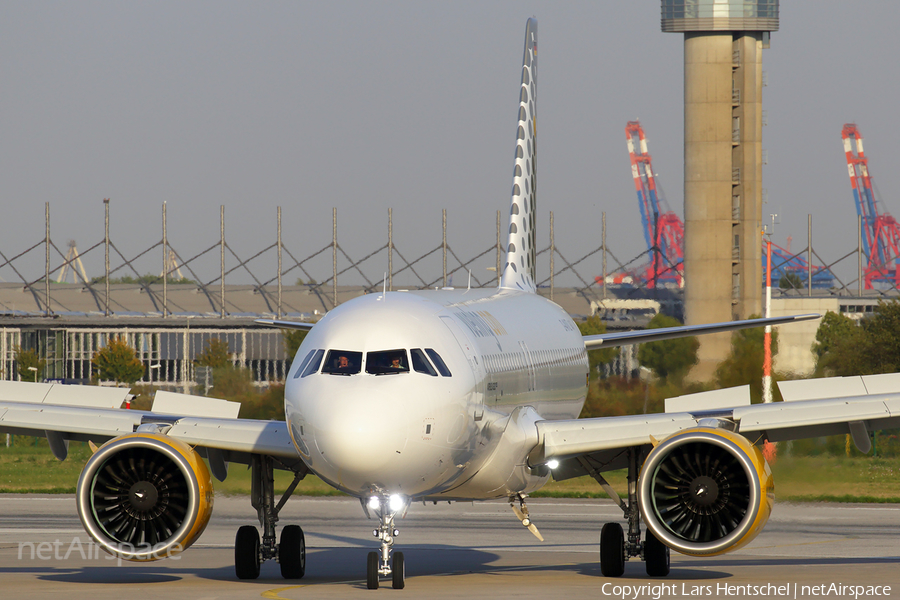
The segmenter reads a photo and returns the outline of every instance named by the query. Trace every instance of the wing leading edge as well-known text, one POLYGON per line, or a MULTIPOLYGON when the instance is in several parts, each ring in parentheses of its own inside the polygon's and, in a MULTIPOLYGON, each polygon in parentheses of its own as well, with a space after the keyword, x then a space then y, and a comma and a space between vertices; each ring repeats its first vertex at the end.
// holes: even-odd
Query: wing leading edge
POLYGON ((821 318, 820 314, 805 314, 780 317, 762 318, 739 321, 698 325, 651 329, 622 332, 611 332, 583 337, 586 349, 591 350, 603 347, 611 347, 691 336, 701 334, 710 334, 763 326, 790 323, 821 318))
POLYGON ((263 325, 285 329, 303 330, 307 331, 313 328, 316 323, 289 321, 274 319, 257 319, 253 322, 263 325))

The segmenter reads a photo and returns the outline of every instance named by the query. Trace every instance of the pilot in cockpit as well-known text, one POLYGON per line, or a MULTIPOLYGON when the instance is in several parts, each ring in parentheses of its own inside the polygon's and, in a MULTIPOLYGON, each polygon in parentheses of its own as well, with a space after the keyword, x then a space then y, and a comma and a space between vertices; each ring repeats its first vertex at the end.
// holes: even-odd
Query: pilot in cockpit
POLYGON ((398 354, 391 356, 391 363, 389 368, 396 371, 407 371, 407 366, 403 365, 402 356, 398 354))

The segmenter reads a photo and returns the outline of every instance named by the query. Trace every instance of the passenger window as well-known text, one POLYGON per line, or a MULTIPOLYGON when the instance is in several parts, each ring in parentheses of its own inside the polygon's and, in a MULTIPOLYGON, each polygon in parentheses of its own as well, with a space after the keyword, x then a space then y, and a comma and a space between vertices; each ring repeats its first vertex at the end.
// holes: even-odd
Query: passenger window
POLYGON ((417 372, 437 377, 438 375, 434 368, 430 363, 421 349, 411 349, 410 352, 412 360, 413 369, 417 372))
POLYGON ((297 370, 294 376, 294 379, 299 378, 304 369, 307 365, 313 356, 316 352, 315 348, 309 352, 303 360, 297 370))
POLYGON ((442 376, 446 377, 450 377, 451 373, 443 360, 437 352, 433 349, 427 347, 426 352, 431 359, 435 366, 442 376))
POLYGON ((322 359, 324 355, 324 350, 320 349, 316 350, 314 355, 305 367, 302 372, 301 377, 302 378, 317 372, 321 363, 322 359))
POLYGON ((322 374, 343 375, 352 375, 360 372, 362 360, 362 353, 343 350, 330 350, 328 356, 322 369, 322 374))
POLYGON ((402 349, 366 353, 366 372, 370 374, 380 375, 406 373, 409 372, 409 364, 406 351, 402 349))

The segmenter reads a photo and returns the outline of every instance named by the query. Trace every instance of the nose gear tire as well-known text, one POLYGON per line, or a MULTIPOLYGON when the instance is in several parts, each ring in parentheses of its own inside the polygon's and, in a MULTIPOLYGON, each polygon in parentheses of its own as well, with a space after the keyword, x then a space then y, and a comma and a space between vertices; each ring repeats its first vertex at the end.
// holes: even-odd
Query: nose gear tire
POLYGON ((392 575, 392 585, 393 589, 403 589, 405 586, 405 563, 404 554, 401 552, 396 552, 393 554, 392 575))
POLYGON ((378 552, 369 552, 367 556, 367 589, 378 589, 379 585, 379 566, 380 558, 378 552))

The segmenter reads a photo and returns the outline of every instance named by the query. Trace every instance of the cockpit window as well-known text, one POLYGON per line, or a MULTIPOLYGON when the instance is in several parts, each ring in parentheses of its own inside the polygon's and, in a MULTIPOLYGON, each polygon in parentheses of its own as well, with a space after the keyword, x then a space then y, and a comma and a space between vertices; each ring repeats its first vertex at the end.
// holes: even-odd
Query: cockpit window
POLYGON ((446 377, 450 377, 451 373, 443 360, 437 352, 433 349, 427 347, 426 352, 442 376, 446 377))
POLYGON ((406 351, 402 349, 391 350, 367 353, 366 360, 366 372, 370 374, 379 375, 405 373, 409 372, 409 364, 406 351))
POLYGON ((426 357, 424 353, 421 349, 416 348, 410 350, 413 368, 416 372, 423 373, 432 376, 437 377, 437 373, 426 357))
MULTIPOLYGON (((321 363, 324 354, 324 350, 318 349, 305 366, 300 375, 302 378, 317 372, 321 363)), ((299 369, 297 373, 300 373, 299 369)))
POLYGON ((298 367, 296 372, 294 376, 295 379, 300 377, 303 371, 313 356, 316 352, 315 348, 309 352, 298 367))
POLYGON ((362 353, 358 352, 342 350, 330 350, 322 370, 322 374, 343 375, 352 375, 360 372, 362 360, 362 353))

